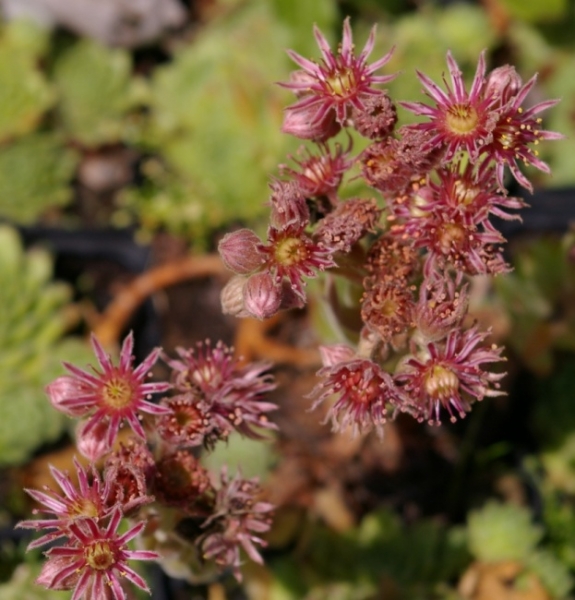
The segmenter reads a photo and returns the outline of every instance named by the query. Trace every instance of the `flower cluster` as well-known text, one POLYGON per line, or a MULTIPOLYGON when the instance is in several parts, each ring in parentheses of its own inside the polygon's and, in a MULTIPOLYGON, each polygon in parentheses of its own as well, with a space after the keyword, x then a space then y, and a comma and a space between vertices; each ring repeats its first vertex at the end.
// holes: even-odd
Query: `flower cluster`
POLYGON ((304 281, 324 270, 326 278, 346 277, 347 286, 329 284, 330 300, 336 309, 341 302, 336 293, 359 286, 357 348, 345 344, 321 348, 324 366, 318 373, 319 382, 311 394, 314 408, 327 403, 327 418, 335 431, 348 428, 355 433, 382 432, 384 422, 402 411, 432 425, 464 417, 476 401, 500 394, 502 349, 489 343, 489 331, 480 331, 468 316, 468 286, 471 277, 504 273, 510 269, 503 257, 504 239, 492 219, 520 219, 517 211, 526 205, 521 198, 510 196, 504 185, 506 170, 524 189, 533 190, 522 165, 549 172, 548 166, 538 157, 538 142, 561 138, 560 134, 543 129, 540 114, 558 101, 551 100, 528 106, 528 95, 537 83, 534 76, 525 84, 513 66, 505 65, 488 72, 485 52, 481 54, 469 89, 451 52, 447 54, 448 75, 440 86, 420 71, 416 73, 430 102, 399 102, 421 120, 399 127, 396 105, 382 86, 396 76, 382 72, 394 50, 370 64, 367 60, 374 47, 375 27, 361 53, 355 51, 349 19, 344 20, 342 41, 334 52, 319 29, 313 29, 322 57, 314 62, 288 50, 288 55, 299 67, 282 86, 296 95, 296 102, 286 108, 282 130, 309 143, 279 169, 279 177, 271 183, 270 218, 267 241, 263 242, 247 228, 227 234, 218 246, 225 264, 236 273, 222 294, 223 311, 239 316, 269 317, 280 310, 305 304, 304 281), (373 197, 343 199, 340 190, 353 165, 359 166, 360 176, 373 191, 373 197), (351 140, 345 148, 332 138, 347 129, 369 140, 364 150, 354 157, 351 140))
POLYGON ((277 407, 263 398, 276 387, 265 363, 242 365, 225 344, 200 343, 195 349, 178 349, 178 359, 164 358, 172 371, 172 382, 143 382, 162 351, 156 348, 139 366, 133 366, 133 337, 130 333, 123 344, 117 365, 93 336, 92 343, 99 365, 87 371, 66 363, 69 374, 59 378, 45 388, 53 406, 71 417, 84 418, 77 430, 77 448, 89 463, 88 469, 75 458, 75 477, 51 466, 51 475, 61 490, 26 490, 39 507, 33 513, 46 513, 42 518, 21 521, 19 527, 41 531, 43 535, 29 544, 29 550, 51 544, 38 583, 52 590, 73 590, 73 600, 100 598, 125 600, 124 579, 149 592, 145 580, 127 564, 133 560, 160 560, 174 553, 162 541, 175 538, 177 529, 190 518, 198 524, 195 533, 177 538, 198 556, 196 578, 211 567, 230 569, 240 580, 241 548, 252 560, 263 562, 255 546, 266 544, 259 535, 269 529, 271 505, 260 500, 262 492, 256 480, 244 480, 238 475, 230 480, 225 469, 219 480, 208 472, 194 452, 200 447, 210 451, 219 440, 226 440, 232 431, 257 439, 262 438, 261 431, 276 427, 267 415, 277 407), (127 440, 116 438, 125 421, 135 434, 127 440), (146 550, 128 550, 128 541, 140 537, 146 550), (172 394, 154 401, 152 393, 162 394, 172 389, 172 394), (132 522, 127 532, 120 524, 124 517, 132 522), (142 424, 140 411, 150 416, 142 424))

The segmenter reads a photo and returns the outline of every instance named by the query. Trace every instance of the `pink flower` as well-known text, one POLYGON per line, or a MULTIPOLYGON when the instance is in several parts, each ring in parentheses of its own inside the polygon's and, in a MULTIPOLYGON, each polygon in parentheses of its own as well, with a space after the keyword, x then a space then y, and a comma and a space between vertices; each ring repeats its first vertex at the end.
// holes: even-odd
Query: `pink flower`
POLYGON ((454 328, 460 328, 468 308, 468 301, 467 284, 462 284, 463 274, 460 270, 453 279, 448 274, 430 279, 424 279, 420 285, 419 299, 414 308, 414 319, 419 339, 425 343, 438 341, 444 339, 454 328))
POLYGON ((26 489, 27 493, 44 508, 34 509, 33 513, 46 512, 53 514, 55 518, 21 521, 16 527, 36 530, 45 529, 54 529, 55 531, 46 534, 29 544, 28 550, 40 547, 61 537, 69 536, 70 526, 76 520, 88 517, 98 520, 107 516, 110 511, 111 483, 108 479, 103 482, 95 468, 91 469, 91 483, 86 471, 78 461, 74 459, 78 482, 78 487, 73 483, 71 477, 67 474, 50 465, 50 472, 64 494, 58 494, 46 487, 44 491, 26 489))
POLYGON ((469 211, 446 207, 447 198, 443 197, 439 203, 435 193, 438 189, 442 195, 447 191, 439 187, 435 189, 430 185, 421 188, 409 196, 402 197, 392 208, 399 223, 391 228, 393 234, 403 239, 412 239, 414 248, 428 250, 424 267, 424 275, 429 278, 435 270, 441 272, 450 265, 471 275, 504 273, 510 270, 503 258, 501 245, 506 239, 495 229, 487 218, 487 210, 469 211))
POLYGON ((503 191, 496 180, 494 170, 488 159, 474 165, 468 163, 463 169, 459 162, 455 162, 449 168, 437 169, 438 182, 430 181, 428 188, 434 192, 431 202, 434 211, 445 211, 467 216, 469 222, 480 223, 489 228, 487 221, 491 214, 505 220, 520 219, 519 215, 507 211, 512 210, 517 210, 527 206, 520 198, 509 196, 503 191))
POLYGON ((305 233, 303 226, 291 225, 281 230, 270 227, 268 233, 268 244, 261 248, 266 254, 266 268, 273 276, 275 281, 279 286, 285 278, 289 283, 293 291, 300 299, 305 300, 304 284, 303 277, 316 277, 317 272, 335 266, 332 256, 332 251, 321 244, 316 242, 305 233))
MULTIPOLYGON (((495 124, 492 139, 483 149, 484 153, 496 163, 496 172, 498 184, 503 187, 504 168, 507 165, 516 181, 531 192, 533 189, 532 185, 519 168, 518 161, 526 165, 531 165, 546 173, 550 173, 549 166, 538 157, 538 151, 531 147, 538 145, 541 140, 554 140, 561 139, 565 136, 555 132, 543 130, 541 126, 542 119, 536 116, 545 110, 557 104, 560 100, 550 100, 539 103, 525 111, 521 106, 536 82, 537 76, 534 76, 513 95, 511 99, 502 109, 495 124)), ((515 86, 511 86, 511 91, 515 91, 515 86)))
POLYGON ((321 219, 315 233, 316 238, 326 247, 335 252, 349 253, 355 244, 368 233, 375 233, 382 212, 374 198, 350 198, 337 204, 334 210, 321 219))
POLYGON ((421 131, 404 126, 397 131, 401 138, 388 137, 381 141, 374 142, 360 154, 359 159, 362 169, 363 176, 368 184, 377 189, 387 196, 391 196, 403 193, 413 185, 419 183, 437 164, 442 157, 444 153, 442 148, 429 145, 434 136, 428 131, 421 131))
POLYGON ((184 448, 203 445, 206 435, 212 430, 212 424, 210 416, 210 403, 200 398, 193 392, 179 394, 170 398, 164 398, 160 403, 171 409, 171 413, 157 418, 156 425, 156 430, 161 439, 173 446, 184 448))
POLYGON ((302 113, 311 127, 324 122, 333 112, 338 123, 344 125, 352 106, 362 111, 365 107, 364 101, 372 95, 378 95, 380 91, 372 86, 386 83, 396 76, 377 76, 373 74, 390 60, 393 50, 371 65, 367 65, 367 59, 373 49, 375 38, 375 26, 371 31, 368 41, 359 56, 355 57, 350 20, 346 18, 343 25, 343 38, 336 54, 333 53, 326 39, 318 28, 314 26, 314 34, 322 55, 322 62, 314 62, 306 59, 292 50, 288 50, 288 54, 292 60, 300 66, 304 73, 288 82, 280 84, 296 93, 300 100, 287 108, 288 113, 293 121, 295 115, 302 113))
POLYGON ((362 297, 361 312, 362 320, 368 329, 378 335, 384 343, 394 343, 394 338, 405 333, 412 324, 414 305, 413 292, 410 286, 406 286, 402 281, 390 283, 384 279, 380 279, 374 278, 366 278, 364 284, 368 284, 362 297))
POLYGON ((189 513, 206 515, 210 513, 213 507, 214 492, 211 482, 209 473, 190 452, 183 450, 178 450, 173 453, 164 455, 158 461, 153 486, 154 494, 163 504, 180 508, 189 513))
POLYGON ((383 427, 387 418, 387 403, 398 404, 401 400, 390 375, 377 364, 369 359, 356 358, 351 360, 345 360, 320 369, 317 374, 321 380, 309 396, 316 397, 312 409, 335 396, 335 402, 329 408, 325 421, 331 420, 332 428, 335 432, 350 428, 353 434, 366 433, 373 429, 382 437, 383 427))
POLYGON ((320 151, 318 155, 313 154, 303 146, 298 152, 299 160, 291 156, 289 157, 300 167, 295 169, 285 165, 280 165, 280 173, 291 176, 297 184, 303 195, 308 198, 326 196, 330 201, 335 202, 338 188, 346 171, 351 167, 352 163, 348 156, 350 147, 344 151, 340 144, 336 144, 333 153, 327 144, 323 144, 318 147, 320 151))
POLYGON ((469 93, 465 89, 462 74, 452 55, 448 51, 447 59, 451 80, 451 86, 444 80, 447 91, 443 90, 423 73, 417 72, 417 76, 423 85, 426 93, 436 104, 435 108, 419 102, 401 102, 400 104, 417 115, 428 117, 428 122, 416 124, 408 127, 421 131, 427 131, 433 134, 428 144, 432 147, 446 147, 445 159, 450 160, 458 150, 467 150, 472 160, 476 159, 485 144, 491 141, 497 117, 492 108, 494 97, 484 97, 485 77, 485 52, 481 53, 472 85, 469 93))
POLYGON ((387 138, 393 131, 397 121, 397 113, 396 108, 386 92, 383 91, 377 95, 366 98, 364 109, 359 110, 354 108, 352 112, 353 127, 363 136, 373 140, 387 138))
POLYGON ((262 493, 257 478, 243 479, 238 475, 231 479, 228 477, 226 467, 221 472, 221 486, 217 493, 213 514, 201 526, 207 531, 196 542, 201 549, 204 559, 212 560, 219 566, 232 568, 235 578, 241 581, 240 564, 240 546, 252 560, 263 565, 263 560, 256 546, 265 546, 266 542, 259 536, 270 528, 271 522, 270 513, 274 507, 269 503, 256 499, 262 493))
POLYGON ((46 554, 48 558, 37 581, 49 589, 74 589, 72 600, 89 600, 109 598, 116 600, 126 600, 126 595, 121 586, 120 579, 125 578, 141 589, 150 592, 143 578, 128 565, 128 560, 155 560, 159 555, 150 551, 129 551, 126 544, 139 534, 145 526, 145 522, 140 522, 121 536, 117 531, 122 517, 120 509, 115 509, 106 528, 102 527, 95 519, 87 518, 70 524, 70 536, 67 545, 51 548, 46 554))
POLYGON ((444 343, 429 343, 419 356, 408 357, 400 367, 396 375, 395 380, 420 420, 424 420, 433 425, 439 425, 441 421, 441 411, 446 410, 452 423, 459 417, 463 418, 470 409, 472 401, 480 401, 486 396, 492 397, 505 394, 499 388, 499 381, 506 373, 491 373, 482 369, 484 364, 500 362, 504 360, 501 356, 502 349, 494 346, 487 348, 480 346, 488 334, 479 332, 474 328, 464 332, 456 328, 451 332, 444 343))
POLYGON ((269 420, 267 413, 277 409, 275 404, 262 400, 262 396, 276 388, 272 376, 266 373, 270 366, 268 363, 255 363, 243 367, 233 355, 233 349, 226 347, 221 341, 214 347, 207 341, 197 345, 196 349, 177 349, 178 359, 167 361, 174 373, 175 387, 181 392, 189 394, 197 404, 199 410, 210 421, 205 435, 217 434, 225 438, 233 429, 242 434, 256 439, 261 437, 255 428, 275 429, 276 425, 269 420))
POLYGON ((155 499, 146 492, 153 478, 156 466, 155 461, 145 442, 137 438, 132 438, 125 444, 120 442, 120 448, 109 455, 105 463, 104 474, 106 480, 110 482, 112 496, 114 504, 120 506, 124 515, 132 517, 144 505, 151 502, 155 499))
POLYGON ((131 332, 124 341, 121 351, 119 364, 115 365, 94 336, 90 339, 101 370, 92 367, 93 374, 68 363, 64 363, 65 368, 72 373, 71 379, 75 380, 75 384, 68 383, 67 388, 70 392, 62 399, 61 387, 48 386, 47 390, 53 404, 60 406, 63 411, 76 416, 88 415, 88 420, 81 430, 82 436, 87 436, 104 421, 107 426, 102 438, 108 448, 112 446, 122 423, 126 420, 138 437, 145 438, 145 433, 139 420, 139 412, 157 415, 166 413, 170 410, 149 402, 150 394, 166 391, 170 387, 168 383, 144 383, 144 380, 160 354, 160 349, 154 350, 136 369, 132 365, 133 335, 131 332))

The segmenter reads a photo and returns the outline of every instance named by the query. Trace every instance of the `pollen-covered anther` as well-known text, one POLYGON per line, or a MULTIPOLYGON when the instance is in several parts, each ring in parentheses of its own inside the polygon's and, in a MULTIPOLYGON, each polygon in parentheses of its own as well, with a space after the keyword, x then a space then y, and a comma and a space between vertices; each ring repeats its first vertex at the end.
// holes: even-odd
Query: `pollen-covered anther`
POLYGON ((464 135, 472 132, 476 129, 479 119, 478 113, 472 106, 464 104, 465 105, 454 105, 447 110, 445 114, 445 121, 446 127, 455 134, 464 135))
POLYGON ((108 570, 117 560, 116 555, 117 553, 108 541, 100 540, 88 545, 84 550, 84 555, 88 566, 93 569, 98 570, 108 570))

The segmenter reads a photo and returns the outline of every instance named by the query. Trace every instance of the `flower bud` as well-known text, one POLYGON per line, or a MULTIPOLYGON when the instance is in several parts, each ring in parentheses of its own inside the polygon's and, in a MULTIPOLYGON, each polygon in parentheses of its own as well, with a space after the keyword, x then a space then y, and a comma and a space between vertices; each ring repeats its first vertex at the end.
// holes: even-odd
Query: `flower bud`
POLYGON ((45 390, 53 407, 57 410, 71 417, 76 417, 84 415, 87 411, 86 406, 75 407, 66 405, 76 399, 85 395, 86 391, 76 378, 65 376, 61 376, 54 380, 53 382, 46 386, 45 390))
POLYGON ((243 291, 245 309, 253 316, 261 320, 271 317, 279 310, 281 303, 281 289, 277 286, 272 277, 269 273, 264 272, 255 274, 249 277, 243 291))
POLYGON ((251 230, 244 228, 225 235, 218 245, 218 249, 221 257, 226 267, 238 274, 245 275, 255 271, 264 262, 264 254, 258 249, 261 242, 257 235, 251 230))
POLYGON ((502 105, 506 103, 517 94, 522 85, 522 79, 513 66, 509 65, 505 65, 495 69, 488 75, 485 88, 485 96, 488 97, 500 98, 500 102, 502 105))
POLYGON ((269 185, 272 192, 269 203, 271 208, 270 221, 271 226, 277 229, 283 229, 291 225, 304 226, 308 224, 310 219, 310 215, 308 206, 299 186, 296 182, 292 181, 275 180, 269 185))
POLYGON ((351 361, 355 356, 354 351, 348 346, 344 344, 337 344, 329 346, 320 346, 319 349, 322 361, 323 367, 332 367, 339 363, 351 361))
POLYGON ((240 318, 250 316, 244 307, 243 290, 247 280, 246 276, 236 275, 229 280, 222 290, 220 298, 221 300, 222 312, 240 318))
POLYGON ((316 106, 311 108, 287 109, 284 114, 284 120, 281 128, 282 132, 303 139, 313 140, 317 142, 323 142, 335 136, 340 131, 341 127, 335 120, 335 112, 329 111, 323 119, 317 123, 314 122, 314 117, 317 110, 316 106))
POLYGON ((88 428, 90 421, 81 421, 76 429, 76 445, 79 452, 91 462, 95 462, 111 451, 111 447, 107 444, 106 437, 109 425, 109 419, 101 419, 95 426, 88 428))

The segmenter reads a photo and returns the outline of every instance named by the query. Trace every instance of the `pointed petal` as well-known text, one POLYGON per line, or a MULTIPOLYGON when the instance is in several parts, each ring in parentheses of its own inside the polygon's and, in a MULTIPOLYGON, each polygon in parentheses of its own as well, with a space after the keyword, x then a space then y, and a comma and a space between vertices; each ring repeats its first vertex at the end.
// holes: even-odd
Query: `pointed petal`
POLYGON ((347 61, 352 57, 353 49, 353 45, 352 32, 350 24, 350 18, 349 16, 345 18, 343 25, 343 32, 341 48, 341 54, 343 58, 347 61))
POLYGON ((293 61, 305 71, 314 77, 318 77, 320 72, 318 65, 300 55, 292 50, 287 50, 286 52, 291 59, 293 61))
POLYGON ((314 36, 322 54, 322 56, 327 65, 331 67, 335 66, 335 61, 329 44, 327 40, 319 29, 315 24, 314 26, 314 36))
POLYGON ((150 591, 145 580, 138 574, 128 566, 124 566, 122 569, 122 574, 132 583, 141 589, 149 593, 150 591))
POLYGON ((100 365, 106 374, 110 373, 112 371, 113 367, 110 356, 107 354, 102 346, 99 342, 93 333, 91 336, 91 341, 92 347, 100 365))
POLYGON ((122 372, 126 372, 130 370, 133 358, 132 354, 133 352, 134 340, 133 331, 130 331, 123 343, 120 354, 120 363, 119 367, 122 372))

